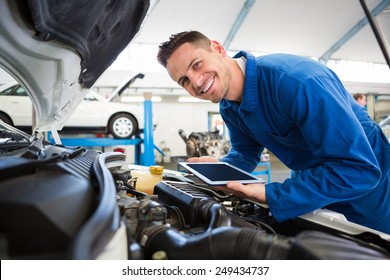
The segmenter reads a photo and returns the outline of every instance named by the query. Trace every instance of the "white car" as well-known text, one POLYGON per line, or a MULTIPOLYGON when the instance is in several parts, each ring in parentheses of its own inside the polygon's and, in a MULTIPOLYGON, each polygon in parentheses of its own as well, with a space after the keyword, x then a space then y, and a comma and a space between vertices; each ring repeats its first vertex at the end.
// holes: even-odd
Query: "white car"
MULTIPOLYGON (((141 131, 144 126, 144 113, 143 106, 139 105, 119 102, 114 101, 123 91, 127 87, 138 78, 143 78, 143 74, 139 73, 130 77, 120 86, 106 99, 96 92, 89 90, 84 99, 66 121, 62 130, 63 132, 102 133, 109 133, 115 138, 123 139, 132 137, 141 131)), ((31 132, 32 128, 33 105, 25 89, 16 82, 13 82, 0 86, 0 120, 15 127, 24 131, 31 132)), ((156 121, 153 119, 153 126, 156 126, 156 121)))

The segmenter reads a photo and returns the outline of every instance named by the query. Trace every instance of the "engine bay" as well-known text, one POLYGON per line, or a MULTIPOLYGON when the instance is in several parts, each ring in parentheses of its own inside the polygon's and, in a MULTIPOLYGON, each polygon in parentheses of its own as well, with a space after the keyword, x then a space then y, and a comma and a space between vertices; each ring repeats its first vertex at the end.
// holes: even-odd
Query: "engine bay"
POLYGON ((307 259, 390 259, 390 241, 372 231, 352 234, 335 227, 325 225, 299 217, 279 224, 273 217, 267 206, 243 199, 228 193, 215 190, 189 174, 166 170, 162 176, 162 180, 154 185, 151 193, 142 192, 136 184, 141 182, 127 163, 125 155, 117 152, 104 153, 79 147, 66 147, 49 143, 38 137, 35 141, 3 131, 0 157, 0 259, 118 259, 141 260, 173 259, 180 260, 203 259, 261 259, 268 260, 307 259))
MULTIPOLYGON (((219 193, 204 187, 198 187, 186 182, 162 181, 155 186, 154 195, 145 197, 140 200, 140 208, 136 211, 138 215, 138 224, 132 228, 133 236, 139 241, 146 259, 154 259, 162 254, 169 259, 274 259, 365 259, 388 258, 388 252, 375 249, 376 245, 367 246, 367 238, 348 236, 334 230, 303 220, 293 220, 279 224, 273 218, 267 207, 244 200, 232 195, 219 193)), ((126 217, 134 217, 127 214, 129 209, 123 208, 126 217)))

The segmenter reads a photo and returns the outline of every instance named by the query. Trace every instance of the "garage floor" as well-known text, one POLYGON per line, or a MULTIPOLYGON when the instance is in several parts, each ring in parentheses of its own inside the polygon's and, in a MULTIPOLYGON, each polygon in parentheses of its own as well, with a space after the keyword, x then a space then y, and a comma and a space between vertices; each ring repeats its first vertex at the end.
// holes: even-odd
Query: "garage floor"
MULTIPOLYGON (((270 169, 271 181, 274 182, 283 182, 285 179, 290 177, 290 169, 288 168, 281 162, 272 154, 270 154, 270 169)), ((172 161, 168 163, 156 163, 163 166, 164 166, 165 169, 176 170, 177 170, 177 159, 172 159, 172 161)), ((267 175, 260 175, 261 179, 267 180, 267 175)))
POLYGON ((271 171, 271 181, 276 182, 282 182, 286 179, 290 177, 290 169, 287 167, 279 160, 272 154, 270 155, 271 171))

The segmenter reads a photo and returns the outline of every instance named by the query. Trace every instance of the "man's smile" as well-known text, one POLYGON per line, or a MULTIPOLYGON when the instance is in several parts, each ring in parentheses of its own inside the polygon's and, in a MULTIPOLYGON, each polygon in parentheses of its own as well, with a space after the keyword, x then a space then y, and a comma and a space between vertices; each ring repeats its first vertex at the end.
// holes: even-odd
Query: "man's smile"
POLYGON ((205 93, 210 89, 213 84, 215 80, 215 76, 213 76, 208 82, 201 92, 201 93, 205 93))

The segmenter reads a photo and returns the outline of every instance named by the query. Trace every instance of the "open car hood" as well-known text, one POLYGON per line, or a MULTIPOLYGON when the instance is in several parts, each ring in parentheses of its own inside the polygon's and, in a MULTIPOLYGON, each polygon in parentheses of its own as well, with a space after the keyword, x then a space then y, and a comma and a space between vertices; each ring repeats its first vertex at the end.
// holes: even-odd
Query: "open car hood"
POLYGON ((82 1, 76 0, 33 0, 17 1, 5 0, 0 2, 0 65, 21 84, 25 87, 33 103, 35 110, 35 130, 44 131, 61 129, 64 123, 99 77, 114 61, 118 55, 130 42, 138 32, 151 6, 148 0, 115 1, 97 0, 82 1))

